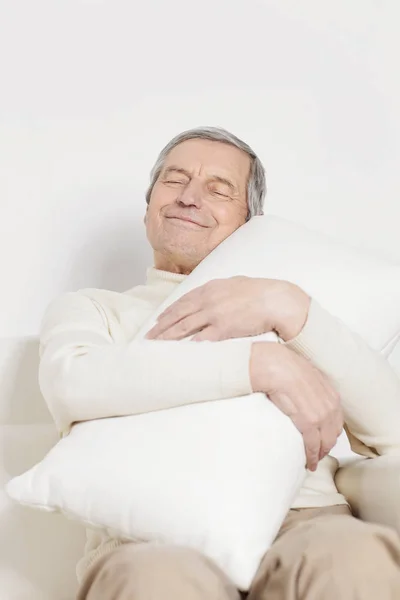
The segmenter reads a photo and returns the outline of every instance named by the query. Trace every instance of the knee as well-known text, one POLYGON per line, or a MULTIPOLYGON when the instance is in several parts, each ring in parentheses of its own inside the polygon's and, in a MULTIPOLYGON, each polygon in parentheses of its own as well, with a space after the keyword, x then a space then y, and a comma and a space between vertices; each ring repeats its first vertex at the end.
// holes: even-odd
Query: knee
MULTIPOLYGON (((93 595, 93 599, 103 598, 104 590, 110 590, 103 599, 114 598, 113 594, 118 590, 118 598, 131 599, 175 597, 183 597, 195 600, 212 599, 237 600, 237 593, 233 585, 213 562, 201 554, 189 548, 148 543, 144 544, 126 544, 113 551, 109 556, 104 557, 97 562, 89 575, 90 583, 90 591, 93 595)), ((83 599, 92 600, 89 592, 83 599)))
POLYGON ((381 597, 395 586, 399 591, 400 539, 395 532, 386 527, 362 522, 350 516, 333 516, 312 519, 301 524, 282 536, 267 553, 254 583, 250 599, 274 598, 273 590, 278 589, 289 596, 295 590, 296 598, 320 597, 316 593, 308 594, 311 589, 323 593, 325 598, 381 597), (377 590, 385 590, 380 596, 376 594, 377 590))
POLYGON ((368 564, 378 565, 387 563, 388 559, 400 564, 400 540, 395 531, 380 525, 363 522, 350 516, 334 517, 323 518, 319 524, 317 518, 315 524, 309 523, 309 529, 305 537, 305 551, 311 561, 319 564, 323 561, 332 566, 337 565, 342 569, 348 569, 354 572, 357 567, 365 569, 368 564))

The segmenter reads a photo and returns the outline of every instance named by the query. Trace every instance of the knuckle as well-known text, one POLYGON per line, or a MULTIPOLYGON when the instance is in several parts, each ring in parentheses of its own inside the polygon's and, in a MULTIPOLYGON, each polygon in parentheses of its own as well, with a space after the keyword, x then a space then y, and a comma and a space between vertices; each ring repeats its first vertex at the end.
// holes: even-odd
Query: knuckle
POLYGON ((306 431, 311 434, 317 429, 318 429, 320 422, 318 418, 313 416, 306 418, 305 427, 306 431))
POLYGON ((203 287, 204 290, 211 291, 218 289, 219 286, 221 281, 220 279, 215 279, 206 283, 203 287))
POLYGON ((322 420, 318 415, 310 415, 307 420, 309 430, 310 429, 314 429, 318 427, 321 424, 322 420))
POLYGON ((213 324, 217 326, 217 327, 221 327, 224 321, 224 314, 219 310, 211 310, 210 313, 210 320, 212 320, 213 324))
POLYGON ((178 327, 180 332, 183 333, 187 333, 187 332, 189 328, 187 321, 186 322, 185 320, 181 322, 178 327))
POLYGON ((323 412, 321 420, 322 423, 326 424, 330 423, 336 419, 336 411, 330 407, 329 407, 323 412))

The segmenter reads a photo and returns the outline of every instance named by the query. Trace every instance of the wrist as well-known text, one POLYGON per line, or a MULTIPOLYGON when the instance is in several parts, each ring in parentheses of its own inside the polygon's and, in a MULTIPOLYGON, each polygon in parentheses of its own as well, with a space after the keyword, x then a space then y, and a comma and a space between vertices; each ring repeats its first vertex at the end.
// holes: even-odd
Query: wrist
POLYGON ((275 325, 275 330, 280 338, 285 342, 296 338, 302 331, 307 321, 311 300, 310 296, 298 286, 294 284, 289 284, 289 288, 280 304, 278 318, 275 325))
POLYGON ((276 369, 282 361, 284 353, 288 351, 287 347, 274 342, 254 342, 251 347, 250 364, 250 381, 253 393, 260 392, 266 393, 270 386, 273 374, 276 369))

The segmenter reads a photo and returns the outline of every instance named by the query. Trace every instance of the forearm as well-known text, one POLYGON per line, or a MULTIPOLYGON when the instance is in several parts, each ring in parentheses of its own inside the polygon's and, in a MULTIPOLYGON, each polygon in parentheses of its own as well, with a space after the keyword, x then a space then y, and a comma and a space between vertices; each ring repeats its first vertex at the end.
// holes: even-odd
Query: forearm
POLYGON ((39 378, 41 389, 53 417, 60 432, 66 433, 74 422, 135 414, 164 409, 197 402, 227 398, 251 393, 249 370, 251 342, 247 340, 215 343, 173 342, 136 340, 126 342, 123 332, 111 326, 103 307, 91 299, 90 290, 65 295, 55 300, 48 308, 42 323, 39 378))
POLYGON ((84 334, 85 343, 80 342, 75 333, 64 333, 48 344, 42 355, 39 377, 41 388, 50 410, 60 431, 66 432, 73 422, 149 412, 198 402, 222 399, 252 393, 249 376, 250 342, 195 343, 181 342, 134 341, 124 344, 104 344, 104 339, 93 333, 84 334))
MULTIPOLYGON (((312 360, 315 365, 330 378, 340 395, 346 423, 350 433, 368 447, 374 449, 378 455, 400 453, 400 380, 384 357, 370 347, 357 335, 353 333, 339 320, 328 313, 313 300, 311 304, 307 321, 301 333, 294 339, 286 343, 288 347, 312 360)), ((357 449, 352 441, 353 449, 364 454, 361 443, 357 449)))

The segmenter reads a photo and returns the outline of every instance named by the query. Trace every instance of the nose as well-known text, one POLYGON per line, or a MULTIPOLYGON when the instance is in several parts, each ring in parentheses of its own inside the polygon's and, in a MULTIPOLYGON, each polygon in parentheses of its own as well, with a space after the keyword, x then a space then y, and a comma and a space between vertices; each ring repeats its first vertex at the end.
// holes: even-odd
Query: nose
POLYGON ((177 200, 178 203, 184 206, 193 206, 200 209, 202 202, 202 192, 201 185, 197 182, 192 179, 182 190, 177 200))

